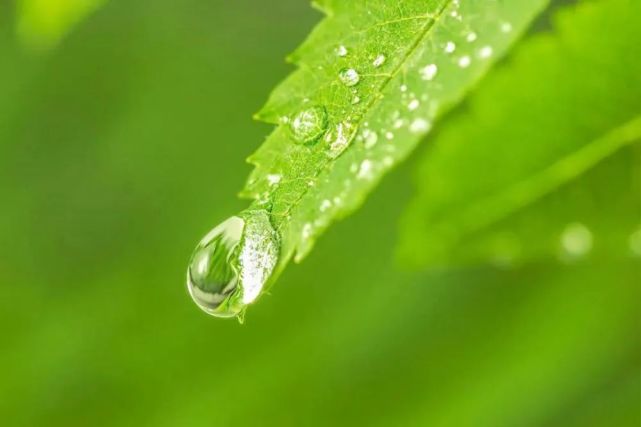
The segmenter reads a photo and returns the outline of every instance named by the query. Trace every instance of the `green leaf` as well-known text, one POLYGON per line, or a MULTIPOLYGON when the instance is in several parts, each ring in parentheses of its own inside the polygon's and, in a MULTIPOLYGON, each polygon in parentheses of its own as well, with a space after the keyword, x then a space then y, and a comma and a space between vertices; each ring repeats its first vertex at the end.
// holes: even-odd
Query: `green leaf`
POLYGON ((498 2, 434 0, 370 1, 326 1, 316 3, 327 15, 301 47, 288 58, 299 67, 273 93, 256 118, 279 125, 267 140, 249 160, 255 167, 241 195, 255 199, 255 206, 269 206, 273 223, 282 238, 281 270, 293 255, 298 262, 310 251, 316 239, 332 222, 357 208, 380 179, 391 167, 406 157, 429 130, 435 120, 460 100, 473 85, 510 46, 546 4, 547 0, 498 2))
POLYGON ((23 42, 33 49, 46 49, 54 46, 79 22, 103 4, 105 0, 18 0, 18 24, 17 31, 23 42))
POLYGON ((559 254, 559 241, 576 242, 575 236, 589 246, 598 244, 603 254, 630 254, 629 237, 641 221, 640 162, 639 150, 625 150, 597 170, 585 175, 591 168, 641 137, 641 58, 636 53, 641 34, 641 3, 619 0, 583 3, 559 14, 554 32, 536 35, 524 42, 506 64, 489 77, 471 100, 467 109, 448 122, 422 160, 416 180, 420 190, 407 212, 402 228, 401 258, 415 265, 494 259, 507 261, 559 254), (596 227, 601 234, 593 237, 590 226, 596 227))

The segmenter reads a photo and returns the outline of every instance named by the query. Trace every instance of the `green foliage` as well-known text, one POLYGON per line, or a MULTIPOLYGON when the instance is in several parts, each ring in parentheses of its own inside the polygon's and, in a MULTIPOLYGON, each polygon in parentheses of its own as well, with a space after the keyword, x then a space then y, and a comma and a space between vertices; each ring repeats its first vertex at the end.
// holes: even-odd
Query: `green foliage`
POLYGON ((46 49, 54 46, 69 32, 71 28, 103 4, 105 0, 16 0, 18 5, 18 33, 25 43, 34 49, 46 49))
POLYGON ((403 258, 417 264, 479 261, 516 262, 534 257, 563 256, 561 239, 571 246, 574 239, 585 240, 584 246, 594 246, 595 256, 629 256, 633 254, 629 242, 641 219, 641 157, 638 150, 624 147, 641 139, 641 57, 635 53, 641 36, 641 3, 618 0, 609 2, 585 3, 561 13, 553 31, 536 35, 522 44, 514 56, 487 79, 465 108, 445 125, 422 160, 416 182, 420 191, 408 210, 403 227, 403 258))
MULTIPOLYGON (((256 103, 288 69, 278 59, 307 33, 318 17, 301 0, 149 0, 112 2, 46 55, 30 55, 15 40, 13 15, 0 13, 0 238, 0 419, 2 426, 191 427, 319 426, 639 427, 641 339, 639 317, 641 301, 638 259, 617 263, 591 258, 573 263, 537 262, 504 271, 487 266, 408 273, 393 263, 396 221, 412 195, 411 162, 398 165, 353 217, 338 223, 318 243, 314 255, 281 276, 278 292, 252 307, 244 326, 208 317, 196 308, 184 288, 184 266, 195 242, 215 223, 244 207, 234 196, 248 171, 239 165, 264 134, 266 126, 248 121, 256 103)), ((616 166, 620 156, 633 160, 631 148, 623 148, 607 158, 616 166)), ((610 169, 604 161, 584 174, 610 169)), ((599 202, 597 208, 611 210, 617 203, 599 202)), ((595 29, 607 44, 608 32, 595 29)), ((607 179, 597 178, 600 186, 610 187, 607 179)))
POLYGON ((299 68, 272 93, 267 105, 256 115, 259 119, 279 125, 274 132, 250 159, 255 166, 242 195, 256 199, 258 205, 269 204, 272 220, 282 239, 281 269, 294 254, 299 261, 308 253, 317 238, 334 219, 348 214, 362 203, 366 195, 391 167, 407 156, 432 126, 432 122, 455 104, 508 48, 546 4, 546 0, 528 1, 492 2, 435 0, 431 1, 407 0, 393 3, 381 1, 325 1, 317 4, 328 16, 290 58, 299 68))

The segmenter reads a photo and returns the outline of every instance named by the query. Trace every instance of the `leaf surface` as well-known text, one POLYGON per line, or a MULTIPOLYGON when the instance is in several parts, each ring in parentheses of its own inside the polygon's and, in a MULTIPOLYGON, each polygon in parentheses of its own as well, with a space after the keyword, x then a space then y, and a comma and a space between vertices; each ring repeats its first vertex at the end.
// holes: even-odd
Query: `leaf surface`
POLYGON ((406 0, 394 2, 382 1, 326 1, 316 3, 327 15, 303 44, 288 58, 299 67, 274 91, 266 105, 256 116, 260 119, 277 125, 276 129, 249 160, 255 167, 241 195, 254 199, 257 206, 269 205, 273 223, 282 238, 281 269, 294 254, 298 262, 311 250, 315 240, 334 220, 351 212, 361 204, 368 193, 391 167, 405 158, 430 129, 434 120, 458 102, 498 57, 502 55, 546 4, 546 0, 497 2, 434 0, 428 1, 406 0), (299 144, 295 139, 297 118, 309 109, 325 111, 321 134, 315 141, 299 144))

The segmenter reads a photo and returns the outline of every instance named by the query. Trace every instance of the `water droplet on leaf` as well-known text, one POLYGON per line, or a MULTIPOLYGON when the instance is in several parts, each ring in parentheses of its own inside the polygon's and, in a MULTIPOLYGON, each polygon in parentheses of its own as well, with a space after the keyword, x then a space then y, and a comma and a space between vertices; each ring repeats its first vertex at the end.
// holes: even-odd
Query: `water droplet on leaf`
POLYGON ((326 136, 325 139, 329 144, 329 150, 328 155, 333 158, 338 157, 349 145, 354 138, 357 131, 358 127, 350 122, 346 121, 337 124, 326 136))
POLYGON ((341 45, 336 48, 336 53, 339 57, 343 57, 347 56, 348 52, 347 48, 345 46, 341 45))
POLYGON ((317 140, 326 132, 328 124, 328 116, 325 108, 321 106, 315 106, 303 110, 296 114, 290 122, 289 127, 291 133, 295 141, 302 144, 314 142, 317 140))
POLYGON ((375 68, 377 68, 381 66, 385 63, 386 59, 385 55, 381 54, 379 54, 374 60, 372 64, 375 68))
POLYGON ((593 236, 591 231, 584 225, 580 223, 572 223, 565 228, 561 235, 561 244, 566 256, 573 258, 578 258, 584 256, 592 249, 593 241, 593 236))
POLYGON ((242 315, 246 307, 258 297, 277 264, 279 253, 279 247, 277 235, 272 226, 267 212, 263 210, 246 211, 239 216, 232 217, 220 224, 207 234, 198 245, 191 258, 187 272, 187 282, 189 293, 196 304, 204 311, 213 316, 226 318, 242 315))
POLYGON ((470 57, 466 55, 467 56, 462 56, 458 61, 458 65, 462 68, 467 68, 470 64, 471 63, 471 59, 470 57))
POLYGON ((350 87, 354 86, 358 84, 360 80, 360 75, 355 69, 351 68, 344 68, 339 73, 339 77, 342 83, 347 86, 350 87))
POLYGON ((375 146, 378 140, 378 135, 375 131, 369 130, 365 130, 363 133, 364 145, 367 149, 371 148, 375 146))
POLYGON ((492 47, 490 46, 483 46, 479 51, 479 57, 484 59, 487 58, 488 58, 492 55, 493 51, 492 47))
POLYGON ((430 130, 431 126, 430 122, 426 120, 421 118, 416 118, 418 119, 413 120, 409 128, 412 133, 422 133, 426 132, 430 130))
POLYGON ((421 76, 423 80, 432 80, 436 75, 438 71, 438 68, 436 64, 430 64, 420 69, 421 76))
POLYGON ((371 179, 372 177, 372 172, 373 164, 370 160, 366 159, 360 165, 358 171, 357 177, 360 179, 371 179))
POLYGON ((451 53, 455 51, 456 47, 455 43, 451 41, 450 41, 446 43, 444 50, 447 53, 451 53))

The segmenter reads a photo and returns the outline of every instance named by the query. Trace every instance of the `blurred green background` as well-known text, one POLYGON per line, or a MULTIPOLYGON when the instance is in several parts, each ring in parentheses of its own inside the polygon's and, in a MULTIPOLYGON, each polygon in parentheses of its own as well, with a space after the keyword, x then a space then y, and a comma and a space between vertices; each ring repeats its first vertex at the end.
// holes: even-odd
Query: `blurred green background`
POLYGON ((250 169, 244 161, 271 129, 249 119, 290 68, 282 61, 321 17, 302 0, 167 1, 113 2, 106 3, 60 40, 55 28, 34 39, 22 36, 14 2, 0 2, 0 424, 8 426, 293 426, 361 425, 374 426, 639 426, 641 422, 639 262, 538 263, 513 270, 483 267, 420 273, 402 272, 394 262, 398 218, 412 193, 409 163, 391 174, 357 214, 333 227, 303 264, 289 267, 271 294, 249 310, 245 325, 208 317, 191 302, 184 287, 186 263, 196 242, 215 224, 246 206, 235 197, 250 169))

